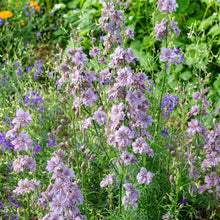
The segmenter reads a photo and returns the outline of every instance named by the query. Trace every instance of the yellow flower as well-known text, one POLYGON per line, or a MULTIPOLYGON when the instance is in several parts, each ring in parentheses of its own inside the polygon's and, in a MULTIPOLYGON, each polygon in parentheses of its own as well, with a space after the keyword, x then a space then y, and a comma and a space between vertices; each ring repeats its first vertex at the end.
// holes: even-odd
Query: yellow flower
POLYGON ((25 23, 23 22, 21 22, 21 26, 25 26, 25 23))
POLYGON ((16 3, 16 7, 19 7, 19 3, 16 3))
POLYGON ((30 1, 30 7, 34 7, 36 9, 34 10, 39 10, 40 9, 40 5, 39 7, 38 2, 34 1, 30 1))
POLYGON ((1 11, 0 14, 0 18, 5 19, 12 17, 12 15, 13 15, 11 11, 7 10, 5 11, 1 11))

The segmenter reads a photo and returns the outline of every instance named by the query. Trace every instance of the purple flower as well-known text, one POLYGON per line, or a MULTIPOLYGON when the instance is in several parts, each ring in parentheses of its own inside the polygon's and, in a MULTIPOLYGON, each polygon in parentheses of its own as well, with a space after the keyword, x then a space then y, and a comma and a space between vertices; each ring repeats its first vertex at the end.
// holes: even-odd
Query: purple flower
POLYGON ((219 183, 219 179, 216 173, 217 172, 211 172, 210 176, 206 175, 205 178, 205 182, 208 186, 205 188, 210 188, 218 185, 219 183))
POLYGON ((118 81, 118 85, 121 86, 130 86, 131 81, 132 83, 131 79, 133 74, 133 71, 132 71, 130 66, 125 66, 125 68, 121 69, 119 69, 117 73, 118 75, 119 76, 115 79, 118 81))
POLYGON ((193 106, 192 105, 191 112, 190 110, 191 115, 197 115, 199 112, 200 107, 197 105, 193 106))
POLYGON ((170 25, 171 23, 171 29, 173 30, 177 37, 178 37, 181 31, 177 26, 178 23, 171 20, 170 25))
POLYGON ((13 124, 15 124, 19 122, 23 122, 26 127, 28 123, 29 124, 30 124, 32 120, 32 115, 29 114, 29 112, 25 112, 21 109, 18 109, 16 112, 16 116, 12 121, 13 124))
POLYGON ((33 157, 34 157, 37 155, 35 154, 39 152, 44 149, 40 146, 39 145, 37 142, 33 153, 33 157))
POLYGON ((68 204, 67 202, 66 195, 60 192, 58 195, 57 193, 51 202, 49 202, 50 211, 51 210, 53 210, 53 212, 62 213, 66 211, 66 208, 68 204))
POLYGON ((31 66, 27 68, 26 69, 27 72, 31 72, 31 66))
POLYGON ((168 27, 167 26, 168 20, 163 18, 163 19, 160 24, 156 24, 154 30, 156 32, 155 37, 157 40, 162 40, 164 37, 169 36, 170 36, 168 27))
POLYGON ((153 150, 151 150, 148 144, 143 137, 138 137, 135 142, 132 143, 133 148, 133 152, 136 153, 143 154, 147 153, 151 156, 155 155, 154 154, 153 150))
POLYGON ((36 35, 37 37, 41 37, 42 35, 42 34, 38 32, 36 35))
POLYGON ((40 182, 38 181, 39 182, 33 181, 31 181, 26 178, 27 179, 21 180, 23 179, 19 180, 18 185, 18 186, 13 192, 18 195, 20 194, 23 195, 30 192, 30 191, 34 191, 35 189, 40 188, 40 182))
POLYGON ((134 40, 134 30, 129 28, 126 28, 125 33, 124 31, 124 36, 129 37, 129 38, 134 40))
POLYGON ((24 166, 26 167, 28 171, 31 171, 36 169, 36 162, 30 157, 28 155, 24 155, 24 156, 19 155, 17 159, 13 162, 13 170, 18 173, 18 172, 23 171, 24 171, 24 166))
POLYGON ((0 20, 0 27, 4 22, 4 21, 1 17, 0 20))
POLYGON ((26 12, 26 17, 30 17, 30 13, 28 12, 26 12))
POLYGON ((193 99, 197 101, 200 99, 201 99, 201 94, 198 92, 194 93, 193 94, 193 99))
POLYGON ((144 184, 149 185, 152 180, 152 178, 153 178, 155 174, 153 174, 153 173, 149 171, 148 173, 147 170, 147 169, 143 167, 142 166, 140 173, 138 173, 137 178, 139 184, 144 184))
POLYGON ((196 133, 201 133, 202 131, 202 127, 201 129, 200 123, 197 119, 193 119, 189 122, 188 123, 189 128, 187 130, 188 133, 194 135, 196 133))
POLYGON ((184 196, 183 199, 182 198, 181 203, 186 204, 187 202, 186 198, 184 196))
POLYGON ((52 157, 51 160, 47 161, 46 171, 47 170, 50 172, 55 172, 60 169, 61 169, 64 164, 64 163, 60 161, 58 157, 56 156, 57 157, 52 157))
POLYGON ((120 157, 121 161, 121 163, 125 164, 125 166, 129 166, 127 165, 134 163, 138 163, 138 161, 136 157, 131 153, 130 153, 127 151, 123 151, 120 157))
POLYGON ((125 114, 123 110, 124 110, 124 105, 122 102, 118 105, 113 105, 111 109, 111 113, 109 115, 111 119, 111 121, 116 121, 118 122, 119 120, 122 121, 124 120, 125 114))
POLYGON ((164 13, 164 14, 168 12, 170 14, 175 11, 176 11, 177 7, 178 9, 178 3, 177 5, 176 0, 158 0, 157 5, 159 6, 159 10, 163 13, 164 13))
POLYGON ((97 97, 93 91, 89 88, 88 90, 84 92, 84 96, 82 100, 83 104, 83 105, 88 106, 93 105, 94 103, 97 99, 97 97))
POLYGON ((103 34, 99 36, 100 38, 99 43, 101 43, 103 41, 104 37, 104 33, 101 33, 103 34))
POLYGON ((105 124, 107 121, 107 116, 106 112, 102 111, 103 110, 99 110, 94 113, 93 120, 97 121, 100 126, 105 124))
POLYGON ((25 5, 22 9, 24 12, 26 9, 25 5))
POLYGON ((16 150, 20 151, 23 150, 27 151, 32 149, 33 142, 31 138, 29 138, 28 133, 20 132, 18 136, 11 142, 14 146, 16 150))
POLYGON ((122 128, 121 126, 117 132, 116 130, 115 136, 115 140, 118 144, 119 148, 119 150, 122 150, 123 147, 127 147, 131 145, 132 143, 132 138, 134 138, 134 134, 128 127, 124 126, 122 126, 122 128))
POLYGON ((109 186, 108 185, 113 183, 115 180, 115 173, 107 175, 102 181, 101 180, 100 187, 104 188, 103 187, 109 186))
POLYGON ((101 49, 97 47, 93 47, 92 50, 89 51, 89 55, 93 58, 95 58, 97 56, 101 56, 101 49))

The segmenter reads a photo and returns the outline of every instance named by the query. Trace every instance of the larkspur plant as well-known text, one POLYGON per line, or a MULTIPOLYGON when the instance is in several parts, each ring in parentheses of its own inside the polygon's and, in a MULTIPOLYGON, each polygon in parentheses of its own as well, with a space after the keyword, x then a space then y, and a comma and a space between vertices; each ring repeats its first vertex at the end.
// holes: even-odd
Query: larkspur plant
MULTIPOLYGON (((166 80, 167 76, 184 64, 184 59, 182 45, 175 46, 175 37, 181 38, 182 33, 175 19, 179 4, 174 0, 166 0, 152 1, 159 21, 155 24, 153 36, 161 43, 162 49, 156 57, 160 62, 156 80, 149 78, 151 74, 140 66, 141 60, 135 50, 129 46, 129 42, 135 42, 137 35, 128 23, 125 12, 133 5, 119 0, 115 1, 101 0, 102 9, 98 25, 88 33, 86 38, 82 37, 81 30, 71 24, 70 45, 65 50, 57 43, 57 52, 48 62, 38 57, 29 57, 35 53, 28 42, 24 53, 29 54, 24 58, 17 56, 10 60, 2 60, 1 90, 4 95, 4 109, 11 109, 0 113, 3 122, 0 128, 0 175, 1 184, 0 203, 0 219, 39 219, 46 220, 57 219, 61 220, 102 219, 218 219, 217 207, 220 197, 219 177, 220 141, 219 104, 213 103, 209 98, 209 81, 211 74, 199 75, 196 85, 190 89, 183 81, 179 82, 180 87, 169 88, 166 80)), ((21 9, 27 20, 35 17, 38 12, 44 12, 43 7, 34 1, 15 6, 21 9)), ((0 26, 6 28, 6 22, 15 15, 7 12, 0 21, 0 26)), ((65 4, 54 5, 49 17, 55 19, 56 11, 65 8, 65 4)), ((45 34, 38 31, 33 33, 39 42, 44 39, 45 34)))

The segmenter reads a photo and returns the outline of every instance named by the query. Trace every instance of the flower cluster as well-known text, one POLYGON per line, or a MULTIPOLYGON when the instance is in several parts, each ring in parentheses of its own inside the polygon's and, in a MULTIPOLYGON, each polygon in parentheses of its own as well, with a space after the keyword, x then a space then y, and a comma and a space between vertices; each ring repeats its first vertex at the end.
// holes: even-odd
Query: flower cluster
MULTIPOLYGON (((124 36, 131 38, 129 39, 134 39, 134 31, 131 29, 125 26, 126 19, 125 18, 121 10, 117 10, 114 3, 112 2, 108 2, 107 0, 103 0, 102 3, 104 8, 102 10, 102 16, 99 20, 99 24, 103 32, 104 31, 108 33, 104 36, 101 38, 105 41, 104 42, 103 44, 105 48, 104 53, 106 55, 113 46, 114 45, 118 43, 122 43, 123 39, 123 38, 120 31, 124 30, 124 36)), ((119 4, 121 3, 116 3, 119 4)))
POLYGON ((18 184, 18 188, 17 186, 16 188, 13 192, 18 195, 21 194, 19 195, 24 195, 29 193, 35 191, 35 190, 40 188, 40 181, 35 181, 37 180, 32 181, 27 179, 26 177, 25 179, 23 179, 19 180, 18 184))
POLYGON ((158 0, 157 5, 159 6, 159 10, 164 14, 165 13, 171 14, 172 12, 176 11, 177 7, 178 9, 178 3, 177 5, 176 0, 158 0))
POLYGON ((123 186, 125 187, 126 191, 126 197, 125 195, 122 199, 122 203, 125 207, 126 209, 130 209, 130 207, 131 205, 134 210, 137 210, 138 204, 136 201, 139 199, 139 194, 140 194, 138 190, 137 190, 133 184, 129 183, 125 183, 123 186))
POLYGON ((166 112, 162 114, 164 118, 169 118, 169 114, 174 110, 174 108, 178 106, 178 101, 179 101, 178 97, 174 96, 170 96, 170 94, 168 93, 163 97, 161 106, 161 110, 162 112, 165 108, 166 112))
MULTIPOLYGON (((181 31, 180 30, 177 25, 178 23, 172 20, 168 21, 170 20, 163 18, 161 22, 161 23, 155 25, 155 27, 154 31, 156 32, 155 37, 158 40, 162 40, 170 36, 170 31, 172 30, 175 34, 178 37, 181 31)), ((179 51, 178 48, 174 49, 168 48, 162 48, 161 53, 160 59, 161 61, 176 65, 178 65, 184 61, 183 56, 184 55, 179 55, 179 51)), ((178 6, 178 3, 177 5, 176 0, 159 0, 157 3, 159 9, 162 13, 166 13, 170 14, 175 11, 178 6)))
POLYGON ((71 219, 87 219, 86 216, 82 215, 76 205, 82 204, 83 200, 83 196, 76 182, 73 182, 75 175, 73 170, 68 168, 64 163, 66 154, 64 151, 60 150, 57 152, 55 151, 51 160, 47 161, 47 165, 46 169, 48 172, 53 174, 51 178, 53 180, 55 180, 54 184, 51 184, 46 191, 41 193, 41 197, 38 202, 38 205, 43 207, 43 209, 47 209, 47 204, 49 203, 50 214, 47 214, 42 220, 50 219, 54 219, 56 216, 56 219, 71 219))

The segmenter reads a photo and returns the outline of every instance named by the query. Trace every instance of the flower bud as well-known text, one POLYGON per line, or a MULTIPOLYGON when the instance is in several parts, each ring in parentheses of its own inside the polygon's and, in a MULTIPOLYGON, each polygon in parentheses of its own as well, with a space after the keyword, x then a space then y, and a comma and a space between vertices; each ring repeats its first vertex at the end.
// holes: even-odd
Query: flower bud
POLYGON ((66 98, 62 98, 62 102, 65 104, 69 102, 68 101, 66 98))
POLYGON ((86 167, 86 163, 84 161, 81 165, 81 171, 84 171, 86 167))
POLYGON ((90 150, 88 149, 84 152, 88 155, 90 152, 90 150))
POLYGON ((73 24, 70 24, 70 28, 74 30, 74 28, 73 24))
POLYGON ((81 38, 78 38, 77 42, 81 42, 85 39, 83 37, 79 37, 81 38))
POLYGON ((67 125, 68 123, 65 119, 61 119, 60 122, 62 125, 67 125))
POLYGON ((171 151, 171 156, 175 156, 176 155, 175 151, 171 151))
POLYGON ((216 125, 217 121, 215 117, 213 120, 213 123, 216 127, 217 123, 216 125))
POLYGON ((73 155, 71 154, 68 159, 68 163, 69 165, 72 160, 73 158, 73 155))
POLYGON ((59 125, 56 130, 55 133, 56 131, 56 133, 61 131, 62 129, 62 125, 59 125))
POLYGON ((174 180, 173 175, 170 175, 169 180, 172 185, 174 185, 174 180))
POLYGON ((93 153, 90 157, 89 161, 94 161, 96 157, 95 153, 94 155, 93 153))
POLYGON ((188 112, 186 116, 187 117, 189 117, 187 118, 191 117, 191 112, 188 112))
POLYGON ((52 132, 47 134, 50 139, 54 139, 55 138, 53 133, 52 132))
POLYGON ((65 143, 65 147, 69 149, 73 148, 72 147, 69 141, 66 141, 65 143))
POLYGON ((80 185, 81 184, 81 180, 79 178, 76 183, 78 184, 76 185, 80 185))
POLYGON ((83 145, 80 147, 80 151, 83 152, 85 151, 85 146, 83 145))
POLYGON ((126 2, 125 9, 129 8, 131 4, 131 2, 126 2))
POLYGON ((58 144, 58 148, 60 148, 64 147, 64 143, 62 142, 58 144))
POLYGON ((92 38, 92 43, 93 45, 96 41, 96 38, 92 38))

